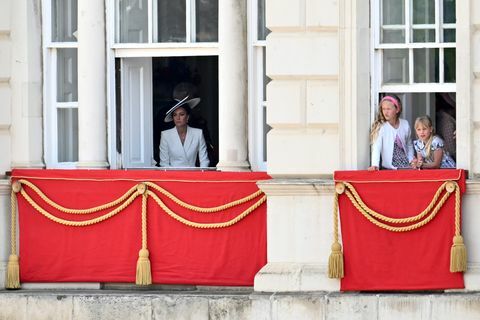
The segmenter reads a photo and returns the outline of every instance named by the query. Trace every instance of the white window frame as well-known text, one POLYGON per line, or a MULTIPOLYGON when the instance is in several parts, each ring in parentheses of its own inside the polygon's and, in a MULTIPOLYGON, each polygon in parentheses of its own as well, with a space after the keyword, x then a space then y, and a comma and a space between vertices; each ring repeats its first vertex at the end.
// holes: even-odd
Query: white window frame
POLYGON ((371 16, 372 20, 371 37, 371 46, 372 50, 371 59, 371 72, 372 76, 371 97, 371 121, 374 121, 375 114, 378 108, 378 97, 380 93, 396 92, 397 93, 412 93, 419 92, 423 93, 444 92, 457 92, 457 87, 456 83, 444 83, 444 71, 443 54, 445 48, 456 48, 456 42, 439 42, 444 37, 441 33, 441 26, 445 29, 457 28, 455 24, 440 24, 442 13, 439 4, 442 0, 435 0, 436 5, 435 16, 435 42, 427 43, 408 43, 410 38, 410 25, 411 19, 410 9, 412 4, 412 0, 397 0, 404 1, 406 18, 404 30, 405 30, 406 43, 402 44, 384 44, 380 43, 381 12, 380 7, 382 0, 371 0, 371 16), (409 84, 394 84, 382 85, 383 70, 382 63, 382 56, 381 51, 384 49, 409 49, 409 84), (414 83, 413 48, 439 48, 439 83, 414 83))
MULTIPOLYGON (((108 159, 111 169, 117 169, 122 168, 122 160, 121 156, 116 149, 116 141, 117 137, 116 126, 115 67, 115 58, 155 57, 203 56, 219 56, 219 50, 218 42, 194 42, 195 30, 195 0, 187 0, 186 15, 187 23, 186 42, 170 42, 166 43, 158 42, 154 42, 154 33, 156 29, 152 18, 155 11, 156 0, 148 0, 148 41, 145 43, 120 43, 116 42, 117 37, 118 23, 116 19, 116 6, 117 0, 106 0, 106 14, 107 66, 107 105, 108 127, 108 159)), ((123 140, 122 143, 122 152, 124 152, 123 147, 123 140)))
POLYGON ((44 73, 43 71, 44 90, 43 100, 44 110, 44 153, 46 168, 76 168, 77 162, 58 162, 58 128, 57 119, 58 109, 67 108, 78 109, 78 101, 70 102, 57 102, 57 55, 58 49, 71 48, 78 49, 78 42, 52 42, 52 0, 43 1, 42 9, 43 57, 44 73))
POLYGON ((248 25, 247 29, 248 57, 248 124, 249 158, 252 171, 267 171, 267 162, 263 155, 266 151, 266 146, 264 142, 264 125, 266 114, 265 110, 267 106, 266 97, 264 97, 264 63, 264 57, 266 46, 266 40, 258 40, 258 0, 248 0, 247 5, 247 17, 248 25))

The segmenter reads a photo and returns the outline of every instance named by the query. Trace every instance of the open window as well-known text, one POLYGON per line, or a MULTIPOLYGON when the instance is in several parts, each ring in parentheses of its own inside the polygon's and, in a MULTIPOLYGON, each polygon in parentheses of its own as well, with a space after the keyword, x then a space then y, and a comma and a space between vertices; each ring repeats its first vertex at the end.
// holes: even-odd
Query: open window
POLYGON ((456 25, 455 0, 423 0, 409 1, 387 0, 373 0, 372 5, 373 38, 372 89, 372 121, 378 108, 378 102, 383 94, 390 93, 395 93, 402 101, 404 108, 403 117, 408 120, 412 128, 416 118, 422 115, 429 115, 432 119, 437 132, 445 141, 447 151, 455 158, 456 150, 455 142, 456 118, 456 25))
POLYGON ((44 103, 45 109, 44 113, 45 129, 45 158, 46 166, 50 168, 74 168, 78 159, 78 108, 77 43, 76 33, 77 29, 77 0, 62 1, 58 0, 44 1, 43 14, 43 34, 45 35, 43 43, 44 63, 44 103))

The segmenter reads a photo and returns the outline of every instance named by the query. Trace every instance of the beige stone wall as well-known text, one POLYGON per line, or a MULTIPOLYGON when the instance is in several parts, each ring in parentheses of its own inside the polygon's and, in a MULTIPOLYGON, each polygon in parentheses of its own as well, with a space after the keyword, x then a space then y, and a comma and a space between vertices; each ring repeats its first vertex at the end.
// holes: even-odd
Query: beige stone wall
POLYGON ((339 69, 338 5, 337 1, 325 1, 325 6, 319 7, 318 1, 298 1, 276 0, 267 2, 267 26, 272 32, 267 38, 266 73, 273 81, 267 86, 267 122, 273 127, 268 136, 268 172, 275 176, 305 176, 331 172, 339 162, 339 69))
POLYGON ((11 114, 11 87, 9 82, 11 75, 11 49, 10 26, 11 6, 9 1, 2 1, 0 4, 0 84, 0 148, 1 152, 0 161, 0 176, 4 174, 5 171, 9 170, 11 155, 10 148, 11 140, 10 136, 11 114))
POLYGON ((473 83, 471 92, 472 94, 471 106, 473 110, 472 119, 473 117, 473 162, 472 169, 473 173, 480 177, 480 110, 479 106, 480 102, 480 1, 471 1, 472 29, 472 38, 471 36, 472 44, 471 52, 473 73, 473 83))

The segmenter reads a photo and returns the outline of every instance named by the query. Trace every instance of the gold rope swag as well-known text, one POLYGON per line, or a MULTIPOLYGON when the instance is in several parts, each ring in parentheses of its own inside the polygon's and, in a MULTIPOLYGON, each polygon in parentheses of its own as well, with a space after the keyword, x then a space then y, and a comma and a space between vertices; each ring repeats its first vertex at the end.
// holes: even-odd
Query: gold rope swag
POLYGON ((151 182, 143 182, 134 186, 119 198, 102 205, 84 209, 75 209, 63 207, 49 198, 34 184, 24 179, 20 179, 12 183, 11 202, 11 254, 9 258, 7 269, 7 277, 5 287, 9 289, 20 289, 19 268, 19 260, 16 250, 16 214, 17 194, 21 195, 35 210, 51 221, 62 225, 74 227, 84 227, 105 221, 119 213, 133 202, 138 196, 142 196, 142 207, 141 211, 142 225, 142 244, 136 266, 136 285, 148 285, 152 284, 151 268, 147 243, 147 202, 150 195, 160 208, 172 218, 189 227, 198 228, 223 228, 231 226, 242 220, 266 201, 266 196, 259 190, 243 198, 216 207, 200 207, 189 204, 181 200, 163 188, 151 182), (261 196, 258 200, 234 218, 228 221, 219 223, 198 223, 184 218, 170 209, 149 187, 161 193, 178 205, 198 213, 212 213, 217 212, 240 205, 261 196), (59 218, 45 210, 28 195, 22 185, 27 186, 46 203, 58 210, 65 213, 82 215, 89 214, 116 207, 116 208, 98 217, 82 221, 70 220, 59 218))
POLYGON ((406 232, 414 230, 424 226, 434 219, 436 215, 453 192, 455 192, 455 234, 451 248, 450 265, 450 272, 465 272, 467 269, 467 257, 466 250, 460 228, 460 186, 454 181, 446 181, 438 189, 427 207, 421 212, 414 216, 406 218, 391 218, 381 214, 369 208, 361 198, 353 186, 347 182, 338 182, 335 186, 333 213, 334 226, 332 250, 329 260, 328 271, 329 278, 343 278, 344 274, 343 255, 339 241, 338 228, 338 197, 344 193, 349 199, 355 208, 370 222, 380 228, 393 232, 406 232), (404 226, 393 226, 390 224, 404 224, 404 226))

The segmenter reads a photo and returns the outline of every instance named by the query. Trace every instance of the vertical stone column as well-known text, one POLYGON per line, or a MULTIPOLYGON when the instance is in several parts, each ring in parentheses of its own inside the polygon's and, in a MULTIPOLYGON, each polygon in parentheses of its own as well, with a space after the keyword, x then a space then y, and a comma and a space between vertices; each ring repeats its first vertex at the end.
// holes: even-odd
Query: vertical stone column
POLYGON ((363 45, 368 42, 369 1, 363 0, 317 1, 313 0, 271 0, 266 2, 266 26, 273 32, 267 37, 266 60, 267 75, 272 79, 267 88, 267 122, 272 128, 268 135, 268 172, 274 179, 258 183, 259 188, 267 194, 267 263, 257 274, 254 281, 254 291, 339 291, 339 280, 327 278, 328 259, 333 236, 333 205, 334 187, 331 178, 335 170, 365 166, 368 162, 368 151, 369 88, 368 47, 363 45))
POLYGON ((246 18, 246 0, 221 0, 219 4, 219 76, 219 161, 217 168, 224 171, 242 171, 249 170, 249 164, 247 158, 247 49, 246 18))
MULTIPOLYGON (((9 20, 11 24, 10 35, 11 47, 10 54, 3 55, 4 50, 0 51, 1 60, 8 61, 10 66, 1 65, 1 75, 5 74, 11 90, 9 97, 7 85, 2 84, 4 95, 7 99, 2 107, 11 109, 10 141, 11 151, 10 167, 21 167, 40 168, 44 167, 43 159, 42 120, 42 80, 41 37, 41 10, 40 1, 36 0, 32 1, 20 0, 18 1, 9 1, 11 18, 9 20), (9 76, 8 68, 11 68, 9 76)), ((9 155, 8 149, 5 156, 9 155)), ((3 44, 1 49, 5 49, 3 44)))
POLYGON ((107 142, 106 135, 107 131, 106 108, 106 60, 105 49, 106 45, 105 38, 105 12, 104 1, 88 0, 78 1, 78 91, 79 151, 79 161, 77 166, 83 168, 103 168, 108 167, 107 156, 107 142))

